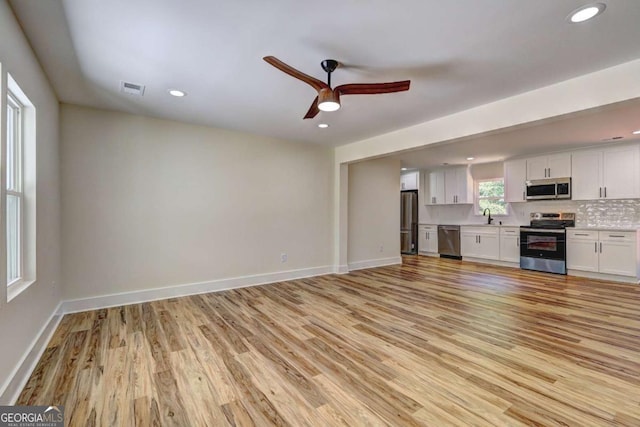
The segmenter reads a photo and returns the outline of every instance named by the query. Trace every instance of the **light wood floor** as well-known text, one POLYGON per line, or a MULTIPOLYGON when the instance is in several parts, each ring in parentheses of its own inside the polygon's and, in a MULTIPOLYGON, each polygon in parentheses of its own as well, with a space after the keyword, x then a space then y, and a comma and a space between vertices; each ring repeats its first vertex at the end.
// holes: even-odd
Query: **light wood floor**
POLYGON ((175 425, 179 426, 268 425, 523 426, 640 426, 640 285, 617 284, 423 257, 404 257, 404 265, 358 271, 348 275, 320 277, 277 284, 66 315, 21 395, 17 404, 65 404, 68 425, 175 425))

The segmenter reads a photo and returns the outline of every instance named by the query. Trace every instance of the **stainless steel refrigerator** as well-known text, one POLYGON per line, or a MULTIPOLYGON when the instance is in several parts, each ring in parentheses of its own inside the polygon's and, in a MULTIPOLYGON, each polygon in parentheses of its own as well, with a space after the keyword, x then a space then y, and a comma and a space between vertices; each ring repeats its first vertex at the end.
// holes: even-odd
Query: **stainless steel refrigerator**
POLYGON ((418 215, 418 191, 403 191, 401 194, 401 223, 400 228, 401 252, 405 254, 416 254, 418 250, 417 237, 418 215))

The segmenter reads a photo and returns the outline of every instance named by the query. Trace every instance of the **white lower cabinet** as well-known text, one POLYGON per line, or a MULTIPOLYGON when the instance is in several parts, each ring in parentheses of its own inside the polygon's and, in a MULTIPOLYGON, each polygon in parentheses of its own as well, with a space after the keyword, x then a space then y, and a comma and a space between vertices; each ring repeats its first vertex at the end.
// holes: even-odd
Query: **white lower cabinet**
POLYGON ((460 235, 461 241, 461 253, 462 257, 469 257, 485 259, 499 260, 500 250, 499 227, 495 227, 487 226, 483 227, 467 226, 462 226, 460 235))
POLYGON ((520 259, 520 231, 519 227, 500 227, 500 260, 502 261, 519 263, 520 259))
POLYGON ((418 225, 418 251, 421 253, 438 253, 438 232, 437 225, 418 225))
POLYGON ((632 231, 607 231, 581 230, 567 230, 567 269, 633 277, 638 275, 637 257, 637 233, 632 231))
POLYGON ((594 272, 598 272, 599 257, 598 248, 599 239, 598 235, 598 231, 567 230, 567 245, 566 249, 567 259, 567 268, 569 269, 594 272))
POLYGON ((600 238, 599 247, 599 272, 603 273, 627 276, 637 276, 637 269, 636 232, 606 232, 602 231, 598 233, 600 238))

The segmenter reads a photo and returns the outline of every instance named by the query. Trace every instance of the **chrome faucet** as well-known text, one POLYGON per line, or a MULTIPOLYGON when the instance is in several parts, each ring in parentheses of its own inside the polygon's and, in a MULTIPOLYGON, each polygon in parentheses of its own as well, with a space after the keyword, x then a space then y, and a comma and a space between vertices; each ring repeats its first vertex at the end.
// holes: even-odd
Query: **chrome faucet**
POLYGON ((488 220, 487 224, 490 225, 492 224, 493 218, 491 217, 491 213, 489 208, 485 208, 483 212, 483 216, 487 216, 486 215, 488 211, 488 220))

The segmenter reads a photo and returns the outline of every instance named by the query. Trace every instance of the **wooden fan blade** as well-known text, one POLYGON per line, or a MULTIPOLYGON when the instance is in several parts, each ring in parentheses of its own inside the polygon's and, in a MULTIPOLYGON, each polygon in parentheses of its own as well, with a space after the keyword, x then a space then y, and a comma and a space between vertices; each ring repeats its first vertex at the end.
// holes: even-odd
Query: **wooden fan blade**
POLYGON ((341 95, 377 94, 391 93, 405 91, 409 90, 410 84, 410 80, 403 81, 386 83, 374 83, 352 84, 347 84, 338 86, 333 90, 338 92, 341 95))
POLYGON ((310 119, 315 117, 320 111, 318 107, 318 97, 316 97, 310 107, 308 111, 304 117, 304 119, 310 119))
POLYGON ((328 88, 327 84, 318 79, 308 75, 288 65, 276 58, 272 56, 266 56, 262 59, 276 68, 308 84, 318 91, 324 88, 328 88))

